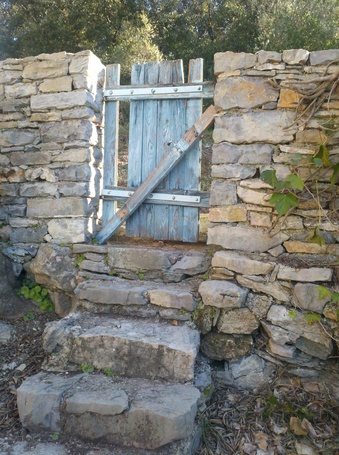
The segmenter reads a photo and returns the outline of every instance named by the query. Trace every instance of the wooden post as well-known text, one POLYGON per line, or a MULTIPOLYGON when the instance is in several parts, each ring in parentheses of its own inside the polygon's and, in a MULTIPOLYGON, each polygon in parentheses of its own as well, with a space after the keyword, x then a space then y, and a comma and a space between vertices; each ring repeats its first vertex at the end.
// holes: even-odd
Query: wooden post
MULTIPOLYGON (((104 141, 104 153, 103 176, 103 188, 117 185, 117 173, 118 151, 119 116, 119 101, 110 101, 106 103, 105 116, 104 141)), ((107 65, 106 72, 106 90, 111 89, 115 86, 120 85, 120 65, 118 64, 107 65)), ((116 211, 116 201, 103 200, 102 226, 103 228, 112 217, 116 211)))

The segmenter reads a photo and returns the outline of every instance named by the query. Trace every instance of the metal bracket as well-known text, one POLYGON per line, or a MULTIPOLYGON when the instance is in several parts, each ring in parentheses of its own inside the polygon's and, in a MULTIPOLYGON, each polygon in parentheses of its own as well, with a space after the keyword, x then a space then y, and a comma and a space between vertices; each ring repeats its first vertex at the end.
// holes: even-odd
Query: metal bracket
MULTIPOLYGON (((181 195, 179 194, 152 193, 144 200, 148 202, 157 201, 171 201, 193 203, 200 203, 201 199, 200 196, 181 195)), ((118 197, 127 198, 133 195, 134 191, 125 190, 119 189, 102 189, 102 195, 105 196, 118 197)))

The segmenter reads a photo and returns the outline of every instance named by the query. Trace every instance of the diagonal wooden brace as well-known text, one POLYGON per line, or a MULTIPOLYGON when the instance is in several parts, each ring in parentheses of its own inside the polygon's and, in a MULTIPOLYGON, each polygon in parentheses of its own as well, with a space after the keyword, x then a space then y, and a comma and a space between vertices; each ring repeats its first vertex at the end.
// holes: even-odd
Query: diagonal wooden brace
POLYGON ((176 144, 173 144, 168 153, 156 167, 147 178, 116 214, 108 221, 106 225, 96 236, 99 244, 106 242, 116 231, 134 212, 143 202, 148 196, 160 183, 189 150, 192 145, 200 138, 213 121, 217 111, 215 106, 210 106, 197 121, 176 144))

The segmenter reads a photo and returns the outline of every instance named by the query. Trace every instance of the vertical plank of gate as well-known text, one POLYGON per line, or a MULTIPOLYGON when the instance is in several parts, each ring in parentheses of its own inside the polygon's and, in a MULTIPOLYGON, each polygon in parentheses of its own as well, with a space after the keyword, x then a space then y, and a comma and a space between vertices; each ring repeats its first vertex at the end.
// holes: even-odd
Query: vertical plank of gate
MULTIPOLYGON (((186 130, 185 126, 186 110, 186 104, 185 100, 174 100, 171 104, 174 119, 173 140, 175 142, 179 140, 184 134, 186 130)), ((174 240, 181 241, 183 234, 183 213, 184 207, 178 206, 169 206, 169 240, 174 240)), ((173 189, 185 189, 184 185, 185 177, 185 168, 180 162, 171 172, 168 179, 168 188, 173 189)), ((184 83, 184 73, 182 60, 178 60, 173 67, 173 77, 172 75, 173 82, 180 83, 184 83)))
MULTIPOLYGON (((185 189, 192 190, 200 190, 200 179, 201 167, 200 163, 201 151, 201 144, 199 140, 184 158, 182 164, 182 165, 186 171, 185 182, 185 189)), ((183 236, 183 241, 190 242, 197 242, 199 237, 199 208, 184 207, 183 212, 184 223, 183 236)), ((186 124, 186 129, 187 129, 198 120, 202 113, 202 99, 191 99, 187 101, 186 124)), ((199 59, 190 60, 189 65, 189 75, 188 82, 191 83, 203 82, 203 59, 199 59)))
MULTIPOLYGON (((159 101, 157 121, 157 163, 159 163, 166 154, 167 148, 167 144, 172 138, 170 137, 171 131, 170 124, 172 119, 170 117, 169 112, 169 108, 171 101, 164 100, 159 101)), ((153 238, 164 240, 168 239, 169 220, 168 219, 168 205, 155 205, 153 209, 154 211, 154 218, 155 220, 153 238)), ((173 61, 161 61, 159 67, 159 84, 168 84, 172 82, 172 71, 173 61)), ((166 179, 159 184, 159 188, 166 188, 166 179)))
MULTIPOLYGON (((128 186, 137 187, 142 183, 141 167, 140 164, 143 160, 142 151, 142 145, 144 101, 131 101, 130 106, 129 142, 128 157, 128 186)), ((126 236, 140 237, 140 226, 137 212, 131 216, 126 225, 126 236)), ((144 84, 145 73, 144 71, 145 65, 139 64, 134 64, 132 68, 131 79, 131 85, 137 85, 144 84)))
MULTIPOLYGON (((144 181, 157 165, 157 131, 156 127, 158 108, 158 100, 144 100, 144 125, 142 141, 143 139, 143 159, 141 163, 142 181, 144 181)), ((140 237, 153 237, 154 225, 154 205, 143 203, 138 210, 140 227, 140 237)), ((159 72, 159 62, 150 62, 145 65, 145 74, 144 83, 152 86, 158 84, 159 72)))
MULTIPOLYGON (((115 186, 117 183, 117 170, 118 148, 119 118, 119 101, 110 101, 106 103, 105 110, 104 146, 103 182, 103 188, 110 186, 115 186)), ((113 64, 111 65, 107 65, 106 72, 106 89, 111 89, 115 86, 120 85, 120 64, 113 64)), ((113 216, 116 211, 116 202, 104 200, 103 205, 102 223, 103 227, 107 224, 108 220, 113 216)))

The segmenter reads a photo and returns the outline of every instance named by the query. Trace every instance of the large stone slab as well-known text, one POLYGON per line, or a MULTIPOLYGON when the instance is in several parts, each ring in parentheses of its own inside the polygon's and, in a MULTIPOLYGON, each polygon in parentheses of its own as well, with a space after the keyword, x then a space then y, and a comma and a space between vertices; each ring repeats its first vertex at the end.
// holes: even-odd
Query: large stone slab
POLYGON ((267 320, 273 324, 297 335, 295 345, 302 351, 312 356, 325 360, 332 353, 333 347, 333 343, 331 339, 318 324, 309 325, 300 311, 296 310, 294 318, 289 315, 289 308, 281 305, 273 305, 270 309, 267 316, 267 320))
POLYGON ((242 288, 231 282, 218 280, 209 280, 202 283, 199 288, 199 292, 202 297, 203 301, 205 305, 220 308, 226 309, 239 308, 243 306, 246 300, 248 290, 242 288))
POLYGON ((189 311, 193 311, 196 307, 195 300, 192 293, 179 288, 175 289, 176 288, 170 289, 164 287, 162 288, 149 290, 148 294, 151 304, 167 308, 173 308, 181 310, 189 311))
POLYGON ((142 274, 144 278, 160 278, 166 281, 179 281, 185 277, 197 275, 206 272, 210 264, 210 257, 204 252, 193 252, 177 250, 166 250, 162 249, 124 246, 109 246, 107 254, 108 264, 112 270, 129 278, 136 278, 142 274))
POLYGON ((148 301, 146 294, 148 289, 146 285, 137 284, 116 278, 114 281, 87 281, 80 283, 75 290, 75 294, 79 300, 86 300, 94 303, 108 305, 145 305, 148 301))
POLYGON ((41 79, 58 77, 67 75, 68 71, 68 61, 66 60, 50 61, 32 62, 25 66, 23 73, 23 78, 28 79, 36 80, 41 79))
POLYGON ((224 225, 222 226, 215 226, 208 229, 208 238, 207 243, 212 244, 219 245, 227 249, 251 252, 265 252, 272 248, 281 244, 289 238, 285 233, 279 233, 273 236, 269 236, 264 230, 246 227, 244 226, 228 226, 224 225))
POLYGON ((93 97, 90 93, 85 90, 79 90, 77 91, 35 95, 31 97, 31 107, 32 111, 39 111, 49 109, 65 109, 72 108, 76 106, 80 106, 95 107, 95 103, 93 97))
POLYGON ((263 164, 270 164, 273 153, 273 147, 268 144, 259 144, 241 145, 241 146, 225 142, 213 145, 212 164, 256 164, 254 165, 263 164))
POLYGON ((326 65, 331 62, 335 60, 339 59, 339 49, 328 49, 330 50, 326 50, 314 51, 310 53, 310 64, 313 65, 326 65))
POLYGON ((328 268, 313 267, 309 268, 296 268, 280 265, 277 277, 282 280, 287 280, 307 282, 326 281, 331 281, 333 273, 333 270, 328 268))
POLYGON ((96 145, 98 141, 97 127, 89 120, 83 119, 81 120, 67 120, 60 122, 50 122, 41 125, 41 135, 43 142, 57 142, 62 143, 75 141, 79 140, 88 142, 92 145, 96 145))
POLYGON ((236 144, 246 143, 247 144, 255 142, 265 142, 275 144, 286 143, 294 140, 295 127, 287 130, 285 129, 292 124, 295 118, 295 112, 285 111, 264 111, 260 112, 253 112, 240 114, 229 114, 215 118, 215 126, 213 136, 215 143, 226 141, 236 144))
POLYGON ((214 72, 216 76, 222 73, 227 72, 233 71, 239 69, 244 69, 249 68, 254 66, 256 62, 256 55, 249 53, 240 52, 242 53, 236 53, 228 51, 229 52, 219 52, 214 55, 214 72))
POLYGON ((89 200, 84 198, 66 197, 68 198, 41 198, 29 199, 27 202, 27 216, 30 217, 44 218, 63 217, 79 217, 89 215, 91 214, 91 210, 89 206, 89 200))
MULTIPOLYGON (((65 375, 56 375, 41 373, 26 380, 18 390, 18 401, 20 416, 23 426, 31 431, 38 430, 59 431, 63 434, 75 435, 85 440, 100 441, 126 447, 125 453, 129 453, 128 447, 156 450, 155 454, 163 454, 156 449, 172 442, 189 437, 194 429, 194 424, 200 392, 196 387, 177 384, 165 384, 159 381, 116 379, 109 378, 102 375, 78 375, 70 378, 65 375)), ((180 452, 169 451, 168 454, 179 454, 180 452)))
POLYGON ((241 255, 235 252, 229 251, 217 251, 212 260, 212 267, 224 267, 235 272, 247 275, 265 275, 271 272, 274 268, 274 264, 265 261, 259 261, 251 258, 247 256, 241 255))
POLYGON ((76 314, 50 325, 44 335, 44 346, 48 353, 52 355, 49 362, 50 368, 61 368, 68 364, 71 369, 79 369, 82 363, 92 365, 99 369, 111 368, 114 373, 128 377, 161 378, 172 381, 185 382, 193 379, 194 363, 199 347, 199 332, 186 326, 175 326, 164 323, 155 324, 153 321, 103 317, 84 314, 76 314))
POLYGON ((71 258, 71 252, 70 248, 60 246, 52 244, 41 244, 35 258, 25 266, 26 271, 32 276, 37 283, 41 284, 53 289, 63 291, 67 293, 72 294, 76 286, 76 269, 71 258))
POLYGON ((29 378, 21 384, 17 391, 17 402, 20 419, 23 427, 28 429, 42 431, 47 429, 51 431, 61 431, 62 428, 60 408, 64 400, 65 393, 76 383, 81 379, 81 375, 72 377, 50 376, 44 373, 41 373, 29 378))
POLYGON ((261 78, 250 77, 231 77, 218 81, 215 87, 214 98, 215 104, 225 110, 235 108, 240 108, 247 109, 259 107, 265 104, 276 101, 278 98, 278 92, 261 78))
POLYGON ((70 243, 83 242, 90 239, 93 233, 93 220, 86 218, 62 218, 60 219, 53 219, 47 223, 48 231, 52 238, 53 242, 61 244, 70 243))

